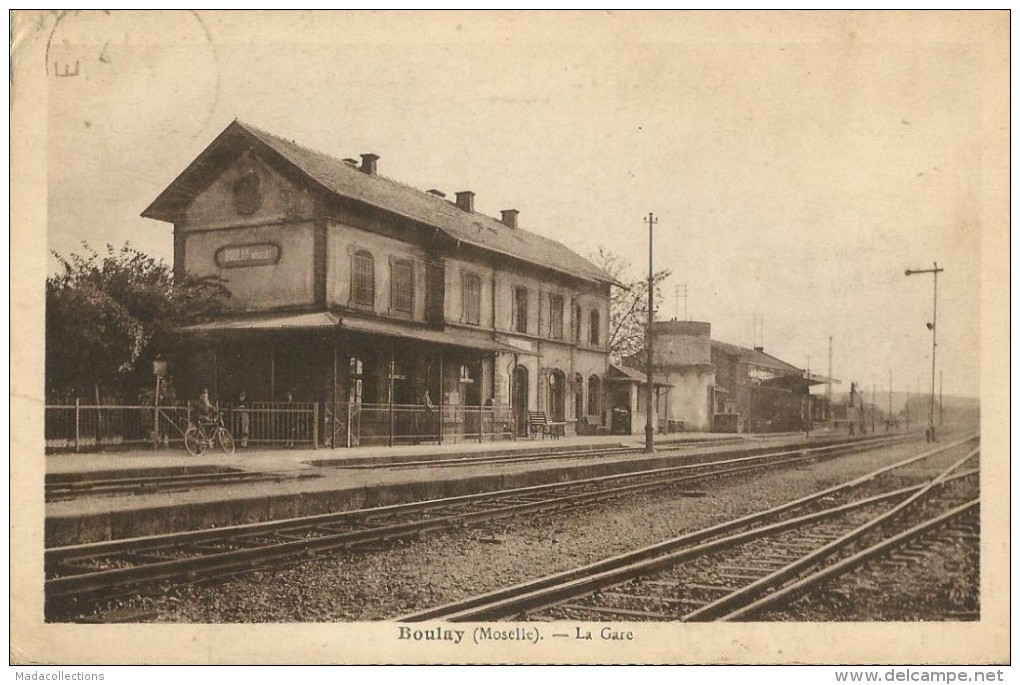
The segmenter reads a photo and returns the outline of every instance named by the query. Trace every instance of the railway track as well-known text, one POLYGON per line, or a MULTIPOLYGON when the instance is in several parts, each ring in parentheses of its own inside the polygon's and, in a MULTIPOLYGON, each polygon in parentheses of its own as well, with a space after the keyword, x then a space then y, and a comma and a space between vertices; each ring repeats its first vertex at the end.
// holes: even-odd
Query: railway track
MULTIPOLYGON (((313 466, 346 469, 406 468, 460 466, 520 463, 566 459, 593 458, 644 453, 644 446, 630 446, 622 444, 594 447, 590 446, 550 451, 535 450, 523 453, 505 452, 464 457, 438 458, 417 458, 411 457, 389 458, 371 457, 316 460, 307 462, 313 466)), ((691 440, 665 441, 656 443, 660 451, 674 453, 684 449, 743 444, 745 440, 738 437, 708 440, 691 440)), ((758 449, 762 450, 770 448, 763 447, 758 449)))
POLYGON ((509 518, 539 512, 557 512, 608 500, 630 493, 666 488, 686 489, 715 479, 811 462, 883 447, 907 439, 900 436, 851 441, 818 447, 779 449, 756 455, 714 459, 630 473, 317 516, 47 549, 45 555, 47 616, 67 615, 102 600, 133 592, 155 583, 204 581, 290 561, 329 550, 349 548, 482 522, 509 518))
POLYGON ((94 478, 75 480, 48 480, 45 484, 45 501, 49 502, 73 499, 79 497, 101 495, 105 496, 139 494, 148 494, 156 492, 181 492, 203 487, 210 487, 238 483, 248 483, 274 481, 281 482, 285 480, 319 478, 322 474, 310 473, 271 473, 234 470, 225 472, 94 478))
POLYGON ((906 543, 927 532, 974 514, 980 504, 968 493, 974 489, 977 469, 966 466, 978 457, 979 449, 971 449, 931 482, 893 488, 882 482, 893 472, 923 459, 946 456, 977 441, 974 435, 769 510, 732 520, 661 543, 551 576, 397 618, 404 623, 427 620, 468 621, 507 619, 564 620, 627 620, 666 621, 743 620, 767 610, 884 551, 906 543))

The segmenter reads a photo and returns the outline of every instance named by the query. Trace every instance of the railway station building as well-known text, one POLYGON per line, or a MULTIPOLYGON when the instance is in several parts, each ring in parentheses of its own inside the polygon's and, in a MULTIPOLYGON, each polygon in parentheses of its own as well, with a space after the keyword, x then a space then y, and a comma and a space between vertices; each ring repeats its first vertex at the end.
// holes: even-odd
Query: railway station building
POLYGON ((321 406, 319 443, 342 445, 377 443, 407 437, 424 441, 526 433, 528 412, 543 412, 547 421, 564 422, 567 435, 605 425, 610 288, 618 284, 609 274, 560 243, 530 231, 516 209, 503 210, 500 220, 476 212, 472 191, 457 192, 451 200, 438 190, 421 191, 382 176, 377 154, 360 154, 360 160, 334 158, 235 120, 155 200, 141 215, 173 224, 174 272, 221 277, 231 293, 228 314, 187 328, 185 346, 172 361, 179 394, 194 398, 207 385, 214 400, 229 404, 243 391, 250 403, 304 402, 321 406))

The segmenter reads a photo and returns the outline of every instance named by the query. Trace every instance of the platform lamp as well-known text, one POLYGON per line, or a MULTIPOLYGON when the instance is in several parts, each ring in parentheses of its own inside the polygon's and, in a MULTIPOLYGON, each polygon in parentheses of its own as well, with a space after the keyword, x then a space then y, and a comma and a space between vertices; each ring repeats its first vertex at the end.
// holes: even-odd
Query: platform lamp
POLYGON ((935 441, 935 425, 934 418, 935 396, 935 381, 937 336, 937 284, 938 274, 945 270, 939 267, 936 261, 931 269, 906 269, 905 276, 930 273, 933 275, 933 312, 932 321, 925 324, 932 333, 932 357, 931 388, 929 412, 929 426, 926 432, 927 441, 935 441))
POLYGON ((154 400, 153 411, 153 450, 158 449, 160 438, 160 406, 161 381, 167 374, 167 363, 163 358, 161 354, 158 354, 153 362, 153 374, 155 378, 154 400))

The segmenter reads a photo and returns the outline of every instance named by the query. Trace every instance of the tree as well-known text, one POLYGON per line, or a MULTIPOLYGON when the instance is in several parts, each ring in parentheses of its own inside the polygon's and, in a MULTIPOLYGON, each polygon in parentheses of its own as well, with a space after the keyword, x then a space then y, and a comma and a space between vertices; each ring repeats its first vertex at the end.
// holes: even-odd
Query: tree
POLYGON ((85 255, 73 254, 68 257, 53 253, 61 263, 62 271, 46 279, 46 391, 48 399, 69 398, 81 395, 116 400, 135 399, 139 390, 151 383, 151 363, 159 353, 167 353, 176 346, 180 327, 206 319, 222 311, 229 292, 220 278, 187 276, 175 282, 172 270, 166 263, 148 256, 127 244, 117 251, 110 244, 102 255, 84 243, 85 255))
MULTIPOLYGON (((648 318, 648 277, 633 278, 630 274, 630 264, 604 247, 600 246, 597 254, 592 256, 591 260, 625 286, 613 288, 610 299, 610 320, 608 341, 611 359, 617 363, 644 348, 645 330, 648 318)), ((663 300, 661 288, 663 283, 671 274, 670 269, 662 269, 653 274, 653 294, 655 310, 659 309, 663 300)))

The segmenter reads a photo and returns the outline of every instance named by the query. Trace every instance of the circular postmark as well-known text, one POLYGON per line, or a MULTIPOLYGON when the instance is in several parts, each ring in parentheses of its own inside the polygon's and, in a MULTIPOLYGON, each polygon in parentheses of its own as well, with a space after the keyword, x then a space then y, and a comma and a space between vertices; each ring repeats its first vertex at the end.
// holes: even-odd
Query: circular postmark
POLYGON ((202 134, 214 114, 220 93, 219 56, 211 34, 199 13, 193 10, 184 11, 70 10, 57 15, 45 48, 46 70, 50 85, 51 120, 55 124, 91 129, 132 130, 131 124, 142 124, 151 131, 186 131, 189 138, 202 134))

